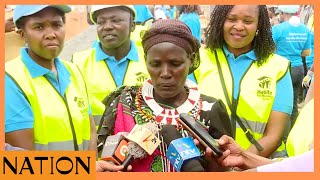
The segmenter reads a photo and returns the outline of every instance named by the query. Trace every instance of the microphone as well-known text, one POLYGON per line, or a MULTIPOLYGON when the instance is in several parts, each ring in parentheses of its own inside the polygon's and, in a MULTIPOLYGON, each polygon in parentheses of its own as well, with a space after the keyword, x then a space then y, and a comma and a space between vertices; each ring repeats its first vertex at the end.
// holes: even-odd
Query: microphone
POLYGON ((160 132, 163 138, 164 142, 168 145, 169 145, 166 155, 170 162, 174 167, 176 171, 187 172, 204 172, 205 170, 197 159, 200 157, 200 153, 197 147, 194 143, 192 139, 190 137, 182 138, 181 134, 179 133, 173 125, 168 124, 163 126, 160 132))
POLYGON ((123 162, 125 160, 128 146, 128 140, 127 140, 123 137, 129 133, 126 132, 122 132, 124 133, 119 133, 115 135, 109 136, 107 138, 102 150, 101 156, 101 160, 109 161, 109 162, 114 164, 121 165, 123 162))
POLYGON ((141 159, 145 158, 148 154, 150 155, 154 152, 161 142, 161 141, 154 135, 158 133, 158 128, 156 124, 149 122, 143 125, 143 126, 136 124, 130 132, 126 137, 126 138, 131 141, 128 143, 127 156, 123 163, 124 169, 126 169, 133 159, 141 159))

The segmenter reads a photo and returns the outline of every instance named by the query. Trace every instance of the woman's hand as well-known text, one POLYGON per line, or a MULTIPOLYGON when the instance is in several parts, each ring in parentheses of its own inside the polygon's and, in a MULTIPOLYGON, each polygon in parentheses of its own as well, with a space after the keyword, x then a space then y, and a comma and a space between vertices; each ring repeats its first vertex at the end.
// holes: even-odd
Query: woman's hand
POLYGON ((117 172, 126 171, 130 171, 132 170, 132 166, 130 164, 126 170, 122 169, 125 167, 122 165, 116 165, 112 163, 107 161, 99 160, 100 161, 96 161, 96 172, 117 172))
POLYGON ((243 155, 244 150, 237 144, 233 138, 226 135, 224 135, 217 141, 219 145, 221 150, 223 150, 222 156, 217 159, 218 163, 222 166, 227 167, 237 167, 242 168, 244 164, 244 160, 243 155))
MULTIPOLYGON (((267 158, 265 158, 243 149, 237 144, 233 138, 226 135, 223 135, 218 141, 219 147, 223 152, 221 157, 217 158, 217 161, 221 166, 226 167, 234 167, 234 170, 240 171, 251 168, 255 168, 255 167, 267 164, 274 162, 273 161, 267 158)), ((207 148, 205 153, 212 153, 212 150, 207 148)))
MULTIPOLYGON (((212 149, 208 147, 205 150, 205 158, 209 161, 214 161, 218 162, 219 165, 223 167, 239 167, 239 168, 243 167, 244 163, 243 152, 244 151, 233 139, 233 138, 226 135, 224 135, 218 140, 217 140, 219 147, 222 151, 222 156, 221 156, 217 158, 214 154, 212 149)), ((199 142, 199 141, 195 139, 194 141, 196 145, 200 146, 200 148, 203 148, 202 144, 201 146, 199 142)))

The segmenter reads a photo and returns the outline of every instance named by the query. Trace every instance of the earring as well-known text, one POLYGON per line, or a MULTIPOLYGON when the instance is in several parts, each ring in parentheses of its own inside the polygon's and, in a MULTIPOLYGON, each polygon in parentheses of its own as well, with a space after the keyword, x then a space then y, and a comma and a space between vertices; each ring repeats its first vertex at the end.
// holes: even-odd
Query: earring
POLYGON ((255 34, 255 36, 258 36, 259 32, 259 30, 257 30, 255 34))

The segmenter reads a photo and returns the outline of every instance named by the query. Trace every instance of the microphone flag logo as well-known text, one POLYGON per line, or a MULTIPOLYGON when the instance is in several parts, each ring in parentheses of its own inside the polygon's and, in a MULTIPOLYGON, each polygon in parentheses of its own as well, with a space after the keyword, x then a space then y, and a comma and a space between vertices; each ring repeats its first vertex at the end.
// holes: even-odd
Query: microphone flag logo
POLYGON ((133 142, 134 142, 140 146, 142 148, 150 155, 154 152, 156 148, 160 145, 161 141, 148 129, 140 125, 136 124, 130 132, 126 137, 128 139, 133 142))
POLYGON ((177 171, 180 171, 181 167, 182 167, 184 162, 189 160, 192 159, 197 159, 200 157, 200 153, 198 149, 191 138, 189 137, 184 137, 186 138, 181 138, 173 140, 170 144, 167 151, 166 155, 171 164, 172 164, 177 171))

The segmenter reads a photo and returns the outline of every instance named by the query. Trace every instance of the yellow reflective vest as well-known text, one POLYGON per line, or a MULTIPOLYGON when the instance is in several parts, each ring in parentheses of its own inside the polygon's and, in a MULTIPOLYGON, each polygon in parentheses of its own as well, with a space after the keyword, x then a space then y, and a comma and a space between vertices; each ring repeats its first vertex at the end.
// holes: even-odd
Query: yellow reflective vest
POLYGON ((132 41, 133 40, 138 46, 142 46, 141 41, 142 43, 142 36, 144 35, 145 31, 149 29, 149 27, 145 25, 136 25, 135 28, 136 29, 132 32, 130 37, 132 41))
MULTIPOLYGON (((221 83, 221 78, 220 80, 217 64, 217 59, 219 59, 224 81, 230 102, 236 106, 236 112, 239 117, 245 126, 251 133, 256 141, 262 137, 271 112, 276 92, 276 83, 287 73, 289 66, 289 60, 275 54, 269 57, 266 63, 259 67, 256 63, 252 63, 242 79, 241 79, 238 98, 233 103, 233 77, 225 54, 222 49, 217 49, 216 53, 206 49, 201 51, 201 63, 199 68, 194 72, 201 93, 210 96, 214 97, 223 101, 227 108, 229 115, 231 115, 231 112, 228 106, 221 83)), ((236 123, 236 142, 244 148, 246 149, 250 147, 251 143, 248 139, 238 123, 236 123)), ((273 157, 285 156, 285 147, 283 143, 272 156, 273 157)))
POLYGON ((312 99, 306 104, 300 112, 294 125, 289 134, 288 139, 287 137, 286 147, 288 155, 289 156, 296 156, 300 154, 302 154, 310 150, 314 143, 314 99, 312 99))
POLYGON ((32 78, 28 70, 22 60, 20 56, 15 59, 6 63, 5 67, 6 73, 9 77, 11 77, 20 89, 30 104, 34 115, 34 148, 37 150, 88 150, 90 138, 90 122, 88 112, 88 99, 84 81, 77 67, 70 63, 63 61, 62 62, 68 70, 71 75, 70 78, 70 83, 67 88, 64 97, 60 95, 47 79, 43 76, 32 78))
POLYGON ((308 27, 310 31, 314 31, 314 14, 312 14, 309 18, 308 22, 307 23, 307 27, 308 27))
MULTIPOLYGON (((101 61, 97 62, 95 58, 96 50, 93 48, 87 50, 73 54, 73 62, 77 65, 81 72, 85 80, 88 91, 92 114, 95 120, 96 128, 98 128, 103 113, 105 109, 105 106, 102 102, 105 97, 111 92, 116 89, 116 84, 111 73, 110 69, 105 61, 101 61)), ((144 58, 144 54, 141 46, 137 46, 139 57, 139 61, 132 61, 130 60, 126 71, 124 79, 122 84, 130 86, 141 85, 149 76, 147 72, 145 63, 144 58)))

